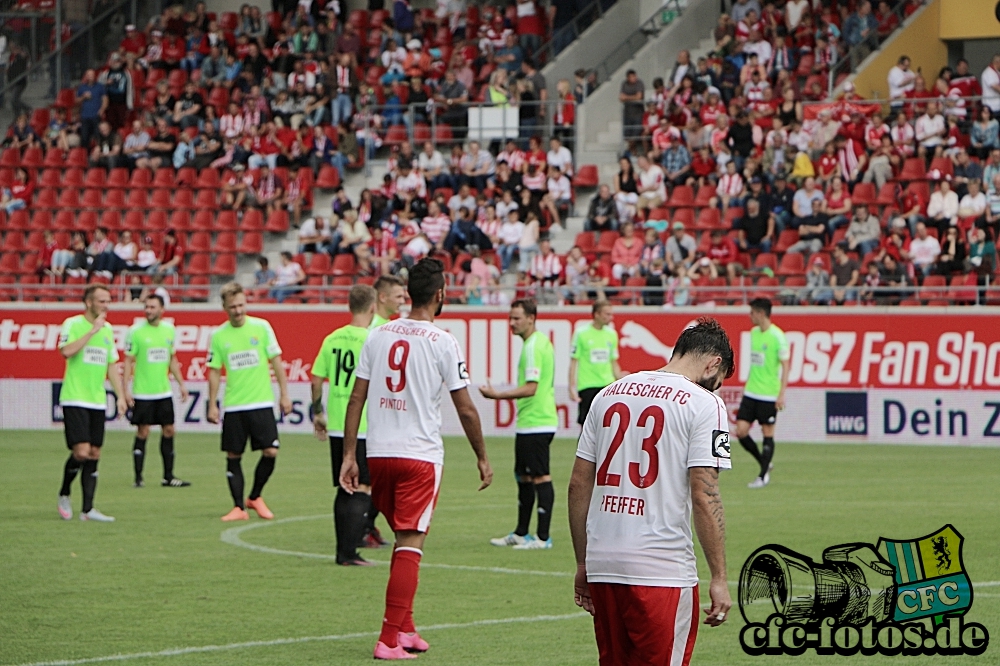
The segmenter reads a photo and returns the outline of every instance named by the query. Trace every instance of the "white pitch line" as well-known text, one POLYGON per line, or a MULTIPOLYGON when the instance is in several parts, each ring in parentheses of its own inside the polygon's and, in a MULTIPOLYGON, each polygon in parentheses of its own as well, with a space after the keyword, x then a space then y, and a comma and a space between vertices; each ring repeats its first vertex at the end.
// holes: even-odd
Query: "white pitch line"
MULTIPOLYGON (((27 663, 17 666, 75 666, 85 664, 127 661, 141 659, 157 658, 265 647, 300 644, 314 642, 346 641, 355 639, 377 637, 380 632, 374 631, 334 635, 287 638, 259 641, 251 641, 221 645, 211 645, 180 648, 87 658, 27 663)), ((590 616, 586 611, 561 615, 545 615, 481 620, 463 623, 444 623, 418 628, 420 632, 425 632, 524 623, 560 621, 590 616)))
MULTIPOLYGON (((268 522, 259 522, 226 529, 221 533, 220 538, 224 543, 258 552, 277 555, 300 557, 314 559, 336 561, 336 555, 278 549, 245 542, 240 536, 243 532, 273 525, 329 518, 328 514, 294 517, 268 522)), ((529 570, 500 567, 494 567, 446 564, 442 563, 430 563, 423 561, 420 568, 431 568, 515 575, 521 574, 526 575, 557 577, 573 577, 574 573, 563 571, 551 571, 529 570)), ((368 560, 379 565, 387 565, 388 562, 380 560, 368 560)))

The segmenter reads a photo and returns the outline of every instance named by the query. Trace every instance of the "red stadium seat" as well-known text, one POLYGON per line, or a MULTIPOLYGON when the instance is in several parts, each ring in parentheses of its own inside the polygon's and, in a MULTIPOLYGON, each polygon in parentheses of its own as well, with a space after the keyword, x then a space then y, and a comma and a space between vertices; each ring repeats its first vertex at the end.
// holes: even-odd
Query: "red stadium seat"
POLYGON ((215 219, 214 229, 217 231, 236 231, 238 227, 237 217, 235 211, 229 210, 223 210, 218 213, 215 219))
POLYGON ((56 168, 46 168, 38 179, 38 186, 44 188, 59 188, 61 185, 62 172, 56 168))
POLYGON ((96 211, 90 210, 84 210, 74 219, 75 230, 84 232, 89 235, 95 231, 98 225, 98 216, 96 211))
POLYGON ((331 270, 332 274, 336 276, 353 275, 355 271, 355 259, 353 254, 339 254, 334 257, 331 270))
POLYGON ((779 236, 777 242, 773 248, 774 253, 783 253, 799 240, 799 235, 797 230, 791 229, 784 229, 779 236))
POLYGON ((800 275, 805 273, 805 266, 804 255, 800 253, 786 253, 782 256, 780 264, 776 272, 778 276, 800 275))
POLYGON ((136 169, 132 172, 127 186, 132 189, 148 188, 152 187, 152 172, 148 169, 136 169))
POLYGON ((334 189, 340 185, 340 180, 339 171, 333 166, 326 165, 321 167, 315 184, 318 188, 327 190, 334 189))
POLYGON ((106 210, 101 214, 99 226, 107 229, 110 231, 116 231, 122 229, 122 223, 120 210, 116 209, 112 209, 110 210, 106 210))
POLYGON ((44 163, 44 156, 41 148, 34 147, 26 149, 20 161, 21 166, 31 168, 41 168, 44 163))
POLYGON ((66 167, 81 168, 86 169, 89 165, 89 156, 86 148, 80 147, 70 149, 66 162, 66 167))
MULTIPOLYGON (((171 201, 171 197, 172 191, 168 189, 155 189, 152 193, 149 203, 149 207, 153 209, 160 209, 167 210, 172 208, 171 201)), ((186 207, 177 207, 180 208, 188 208, 186 207)))
POLYGON ((393 125, 388 128, 384 142, 387 145, 391 146, 410 142, 406 126, 401 124, 399 125, 393 125))
POLYGON ((712 207, 708 207, 700 209, 695 225, 695 230, 714 230, 723 228, 720 211, 716 208, 712 207))
POLYGON ((189 254, 188 264, 183 271, 190 275, 207 275, 211 274, 211 265, 210 254, 206 251, 196 251, 189 254))
POLYGON ((59 210, 56 213, 53 223, 53 229, 68 231, 74 229, 75 225, 75 214, 73 210, 59 210))
POLYGON ((187 231, 191 226, 190 212, 186 211, 180 210, 171 213, 168 227, 179 232, 187 231))
POLYGON ((160 188, 171 189, 175 187, 175 175, 172 168, 160 168, 156 170, 152 184, 154 188, 160 188))
POLYGON ((82 189, 85 187, 84 178, 84 170, 77 168, 69 168, 63 174, 61 187, 73 187, 78 189, 82 189))
MULTIPOLYGON (((225 253, 227 254, 216 254, 211 271, 211 275, 222 276, 231 276, 235 275, 237 268, 236 258, 235 254, 225 253)), ((235 253, 235 244, 232 251, 235 253)))
POLYGON ((251 209, 244 212, 243 218, 238 226, 241 231, 259 232, 263 231, 265 227, 262 213, 259 210, 251 209))
POLYGON ((203 275, 191 277, 188 283, 189 288, 183 292, 186 299, 193 301, 207 301, 210 295, 210 278, 203 275), (204 286, 204 288, 190 288, 197 286, 204 286))
MULTIPOLYGON (((39 252, 44 249, 46 243, 44 232, 38 231, 33 231, 28 234, 27 240, 24 244, 24 247, 31 251, 37 251, 39 252)), ((13 248, 9 251, 15 251, 19 252, 24 250, 17 248, 13 248)))
POLYGON ((51 148, 45 153, 44 164, 45 168, 53 168, 60 169, 65 167, 65 157, 61 149, 55 148, 51 148))
POLYGON ((287 211, 281 210, 276 210, 269 214, 266 223, 265 229, 271 233, 286 233, 288 230, 290 225, 287 211))
POLYGON ((89 169, 85 172, 84 183, 84 187, 91 188, 102 188, 106 185, 108 173, 105 169, 98 167, 89 169))
POLYGON ((217 190, 211 189, 199 189, 192 206, 196 210, 209 210, 213 211, 218 209, 217 194, 217 190))
POLYGON ((125 203, 125 208, 132 209, 140 209, 144 210, 150 208, 148 193, 148 190, 141 188, 136 188, 134 189, 130 189, 125 203))
POLYGON ((119 189, 107 189, 104 198, 103 206, 106 208, 124 209, 126 207, 125 190, 119 189))
POLYGON ((209 232, 198 231, 190 234, 187 245, 187 250, 195 253, 202 252, 211 252, 211 238, 209 232))
POLYGON ((50 210, 37 210, 31 216, 31 223, 30 228, 33 230, 45 230, 53 228, 52 214, 50 210))
POLYGON ((16 168, 20 165, 21 159, 20 151, 16 148, 8 148, 3 150, 3 152, 0 156, 0 166, 12 168, 16 168))
POLYGON ((130 210, 125 213, 123 224, 123 228, 132 232, 134 237, 140 236, 145 224, 145 212, 140 210, 130 210))
POLYGON ((167 212, 163 210, 155 210, 150 212, 146 219, 145 228, 151 231, 165 231, 168 227, 168 221, 167 212))
POLYGON ((203 170, 202 169, 194 186, 198 189, 213 189, 217 190, 221 185, 219 172, 218 169, 208 168, 203 170))
MULTIPOLYGON (((27 210, 20 210, 12 213, 6 221, 6 228, 13 230, 27 230, 32 228, 30 215, 27 210)), ((2 222, 2 217, 0 217, 0 222, 2 222)))
POLYGON ((615 242, 616 242, 620 235, 617 231, 603 231, 601 234, 597 244, 596 251, 600 254, 610 254, 615 242))
POLYGON ((573 179, 573 186, 580 188, 596 188, 599 183, 599 174, 597 166, 592 164, 580 165, 579 171, 573 179))
POLYGON ((80 193, 78 189, 64 189, 59 196, 57 203, 57 207, 63 209, 71 209, 75 210, 81 208, 80 193))
POLYGON ((312 255, 308 264, 305 268, 306 275, 315 276, 323 276, 331 273, 331 269, 332 263, 330 255, 325 252, 317 252, 312 255))
POLYGON ((201 210, 196 212, 190 227, 192 230, 199 231, 211 231, 214 226, 214 215, 212 211, 205 210, 201 210))
POLYGON ((217 233, 212 249, 215 253, 228 254, 234 254, 236 251, 236 234, 232 232, 217 233))
POLYGON ((129 173, 127 169, 123 168, 113 168, 108 174, 106 182, 106 187, 110 188, 125 189, 129 187, 129 173))
POLYGON ((687 208, 694 207, 694 202, 695 198, 693 188, 689 186, 681 185, 675 187, 666 205, 670 208, 687 208))
POLYGON ((858 183, 851 194, 852 205, 863 205, 872 206, 876 204, 877 196, 875 185, 871 183, 858 183))
POLYGON ((0 245, 0 252, 9 253, 7 252, 21 253, 25 248, 25 237, 23 233, 19 231, 17 232, 8 232, 5 236, 2 245, 0 245))
POLYGON ((585 254, 593 252, 596 250, 596 245, 593 232, 588 232, 584 231, 577 234, 575 238, 574 244, 582 250, 585 254))
POLYGON ((923 158, 916 157, 914 158, 907 158, 904 163, 902 170, 899 176, 896 180, 904 181, 921 180, 926 179, 927 174, 923 158))
POLYGON ((58 191, 55 189, 43 189, 39 191, 32 208, 39 209, 54 209, 59 207, 58 200, 58 191))
POLYGON ((247 232, 242 234, 241 241, 236 251, 240 254, 256 255, 262 253, 264 248, 263 237, 261 233, 255 232, 247 232))

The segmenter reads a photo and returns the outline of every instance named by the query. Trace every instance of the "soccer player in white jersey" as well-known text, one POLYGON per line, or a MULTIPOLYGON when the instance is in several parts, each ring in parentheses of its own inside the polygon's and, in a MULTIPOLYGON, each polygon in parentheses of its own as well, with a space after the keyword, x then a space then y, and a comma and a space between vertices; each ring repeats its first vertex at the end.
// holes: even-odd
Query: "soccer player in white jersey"
POLYGON ((443 263, 434 259, 423 259, 409 271, 408 289, 411 301, 411 314, 370 331, 355 371, 355 384, 348 402, 344 431, 344 447, 340 486, 350 493, 358 489, 359 471, 356 454, 359 423, 366 400, 368 405, 367 458, 374 506, 383 514, 396 535, 381 632, 374 651, 375 659, 408 659, 430 648, 414 629, 412 613, 424 540, 428 531, 441 480, 444 450, 441 434, 441 386, 449 392, 465 432, 476 455, 483 490, 491 484, 493 474, 485 448, 479 416, 468 391, 469 376, 461 350, 452 335, 434 325, 434 318, 441 312, 445 285, 443 263))
POLYGON ((690 661, 698 629, 698 576, 690 525, 693 507, 695 527, 711 573, 711 606, 705 623, 716 627, 724 621, 732 603, 727 583, 724 542, 725 520, 718 484, 718 471, 731 467, 727 411, 724 402, 714 393, 733 372, 734 355, 726 333, 715 320, 703 319, 680 335, 669 363, 661 370, 631 374, 604 388, 593 402, 581 436, 569 491, 570 526, 578 565, 575 581, 576 603, 593 614, 601 666, 624 666, 634 664, 687 665, 690 661))

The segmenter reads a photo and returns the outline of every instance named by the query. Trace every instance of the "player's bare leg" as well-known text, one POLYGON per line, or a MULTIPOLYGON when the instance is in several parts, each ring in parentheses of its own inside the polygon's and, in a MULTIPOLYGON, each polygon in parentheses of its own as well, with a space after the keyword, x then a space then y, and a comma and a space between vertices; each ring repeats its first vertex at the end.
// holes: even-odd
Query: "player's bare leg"
POLYGON ((396 533, 396 538, 386 593, 386 604, 382 629, 374 653, 376 659, 403 659, 416 658, 410 651, 421 652, 428 650, 430 646, 416 633, 412 617, 413 602, 418 585, 419 569, 423 546, 426 534, 415 531, 401 531, 396 533))
POLYGON ((274 518, 274 515, 265 504, 261 496, 263 488, 273 472, 279 448, 273 447, 263 449, 261 457, 255 470, 254 484, 246 502, 247 507, 254 510, 260 518, 269 520, 274 518))

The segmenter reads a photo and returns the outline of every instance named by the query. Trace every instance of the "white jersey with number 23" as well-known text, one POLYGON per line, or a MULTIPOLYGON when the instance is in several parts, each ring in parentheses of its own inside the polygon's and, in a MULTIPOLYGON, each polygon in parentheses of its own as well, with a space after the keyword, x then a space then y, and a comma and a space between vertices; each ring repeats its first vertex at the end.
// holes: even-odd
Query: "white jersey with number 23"
POLYGON ((368 457, 394 457, 420 460, 437 464, 443 464, 444 451, 441 435, 441 385, 450 392, 466 387, 469 382, 469 374, 456 338, 429 322, 400 318, 372 330, 365 341, 355 373, 357 378, 369 381, 367 397, 367 424, 366 446, 368 457))
POLYGON ((683 376, 656 370, 631 374, 604 388, 594 400, 579 441, 577 457, 597 464, 596 484, 588 512, 586 565, 589 582, 664 587, 693 587, 698 581, 691 529, 691 492, 688 473, 691 467, 731 468, 726 404, 717 396, 683 376))

